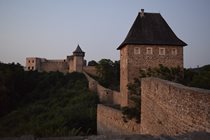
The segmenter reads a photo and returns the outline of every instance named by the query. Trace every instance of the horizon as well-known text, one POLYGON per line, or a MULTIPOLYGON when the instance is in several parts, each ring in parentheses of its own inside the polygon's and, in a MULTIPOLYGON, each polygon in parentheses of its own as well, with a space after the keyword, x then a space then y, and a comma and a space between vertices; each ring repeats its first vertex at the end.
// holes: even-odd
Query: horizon
POLYGON ((76 1, 60 0, 62 1, 52 0, 47 0, 43 1, 39 0, 30 0, 32 1, 22 0, 17 1, 13 0, 0 0, 0 28, 1 32, 0 37, 0 62, 7 63, 19 63, 24 66, 26 57, 39 57, 49 59, 62 59, 71 54, 79 44, 81 48, 86 54, 85 59, 89 61, 93 60, 98 61, 104 58, 114 61, 120 59, 119 52, 117 48, 124 40, 134 21, 141 9, 143 9, 149 13, 160 13, 176 35, 179 38, 188 44, 188 46, 184 47, 184 67, 189 68, 210 64, 210 46, 209 48, 210 40, 210 30, 208 26, 210 25, 210 17, 209 13, 210 5, 210 1, 206 0, 199 1, 193 0, 189 0, 183 1, 179 0, 171 2, 163 0, 159 0, 158 3, 154 0, 140 0, 142 1, 135 0, 131 2, 127 0, 123 0, 110 1, 112 0, 102 1, 90 0, 85 2, 80 0, 76 1))

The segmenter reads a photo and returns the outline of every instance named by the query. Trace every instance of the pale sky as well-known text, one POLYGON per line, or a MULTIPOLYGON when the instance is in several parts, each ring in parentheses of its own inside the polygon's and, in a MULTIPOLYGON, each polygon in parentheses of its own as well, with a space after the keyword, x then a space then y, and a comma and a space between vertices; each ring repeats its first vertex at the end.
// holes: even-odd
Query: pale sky
POLYGON ((125 38, 137 15, 141 9, 145 9, 145 12, 149 12, 160 13, 178 37, 189 45, 184 48, 184 61, 185 67, 194 67, 210 64, 210 0, 0 0, 0 62, 9 63, 13 62, 25 65, 25 58, 35 56, 50 59, 65 59, 67 55, 71 55, 78 44, 81 46, 82 50, 86 52, 85 58, 87 61, 94 60, 98 61, 103 58, 106 58, 114 60, 119 60, 119 51, 115 49, 120 45, 125 38))

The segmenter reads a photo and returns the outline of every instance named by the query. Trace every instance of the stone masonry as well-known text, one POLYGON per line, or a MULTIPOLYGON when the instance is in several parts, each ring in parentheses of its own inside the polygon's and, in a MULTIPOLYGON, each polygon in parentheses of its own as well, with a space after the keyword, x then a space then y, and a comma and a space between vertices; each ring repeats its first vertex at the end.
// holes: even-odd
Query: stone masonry
POLYGON ((187 44, 180 40, 174 33, 159 13, 144 13, 144 9, 138 15, 130 30, 127 35, 127 36, 120 46, 116 49, 120 50, 120 91, 122 95, 124 100, 121 105, 124 106, 129 106, 129 99, 128 95, 129 95, 127 87, 128 83, 132 83, 134 78, 138 78, 140 69, 144 69, 157 67, 161 64, 168 67, 178 67, 176 66, 183 67, 183 47, 187 45, 187 44))
POLYGON ((69 56, 68 55, 66 59, 55 60, 51 60, 43 58, 31 57, 27 57, 26 60, 26 68, 24 68, 28 71, 33 70, 31 71, 36 70, 40 72, 45 71, 45 72, 56 71, 62 72, 64 73, 77 71, 75 72, 81 72, 83 71, 83 67, 86 65, 85 62, 84 58, 85 54, 81 49, 79 45, 78 45, 76 49, 73 53, 73 55, 69 56))
POLYGON ((175 46, 152 45, 151 45, 125 45, 120 51, 120 65, 121 69, 120 74, 121 74, 120 83, 120 90, 123 95, 125 99, 122 104, 123 106, 128 104, 128 100, 127 102, 126 99, 128 99, 128 94, 127 85, 128 83, 132 83, 134 78, 138 78, 139 76, 139 70, 142 69, 152 68, 159 67, 159 64, 161 64, 168 67, 174 67, 178 66, 183 67, 183 47, 175 46), (160 55, 159 52, 160 48, 165 50, 165 55, 160 55), (147 48, 152 48, 152 54, 147 54, 147 48), (137 49, 141 52, 137 54, 134 53, 135 49, 137 49), (176 50, 176 54, 172 54, 173 50, 176 50))
POLYGON ((141 99, 141 129, 142 127, 141 134, 160 135, 167 135, 171 136, 178 135, 195 132, 206 132, 210 133, 210 90, 206 90, 197 88, 183 86, 183 85, 156 78, 146 78, 142 80, 142 85, 141 90, 142 88, 141 99))

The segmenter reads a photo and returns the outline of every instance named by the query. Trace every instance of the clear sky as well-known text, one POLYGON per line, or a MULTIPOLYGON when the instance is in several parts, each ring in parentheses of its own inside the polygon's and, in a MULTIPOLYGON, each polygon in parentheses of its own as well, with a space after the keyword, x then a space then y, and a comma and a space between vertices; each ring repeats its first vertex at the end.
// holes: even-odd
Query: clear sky
POLYGON ((0 0, 0 61, 6 63, 17 62, 25 66, 25 58, 31 56, 43 57, 50 59, 64 59, 67 55, 71 55, 78 43, 86 54, 85 58, 87 61, 94 60, 98 61, 103 58, 108 58, 114 60, 119 60, 119 51, 116 49, 125 38, 139 11, 143 8, 147 12, 155 12, 160 13, 178 37, 189 45, 184 48, 184 61, 185 67, 194 67, 210 64, 210 0, 0 0))

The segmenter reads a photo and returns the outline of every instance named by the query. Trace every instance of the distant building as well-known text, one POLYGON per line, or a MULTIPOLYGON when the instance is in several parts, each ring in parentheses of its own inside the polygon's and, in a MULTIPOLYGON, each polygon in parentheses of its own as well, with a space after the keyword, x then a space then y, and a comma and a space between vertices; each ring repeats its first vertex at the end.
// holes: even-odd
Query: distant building
POLYGON ((32 71, 36 70, 40 72, 46 71, 44 72, 57 71, 62 72, 64 73, 77 71, 75 72, 82 72, 83 70, 83 66, 87 65, 86 64, 86 61, 84 60, 85 52, 83 52, 79 45, 78 45, 76 49, 73 53, 73 55, 69 56, 68 55, 66 59, 54 60, 50 60, 43 58, 31 57, 27 57, 26 60, 26 65, 25 69, 28 71, 32 70, 32 71))
POLYGON ((139 70, 144 69, 157 67, 161 64, 168 67, 174 67, 178 66, 183 67, 183 47, 187 45, 187 44, 178 38, 160 14, 161 13, 145 13, 143 9, 138 15, 132 26, 125 39, 122 43, 117 49, 120 50, 120 91, 125 100, 124 101, 123 106, 128 105, 128 93, 127 84, 133 81, 133 79, 139 76, 139 70))

